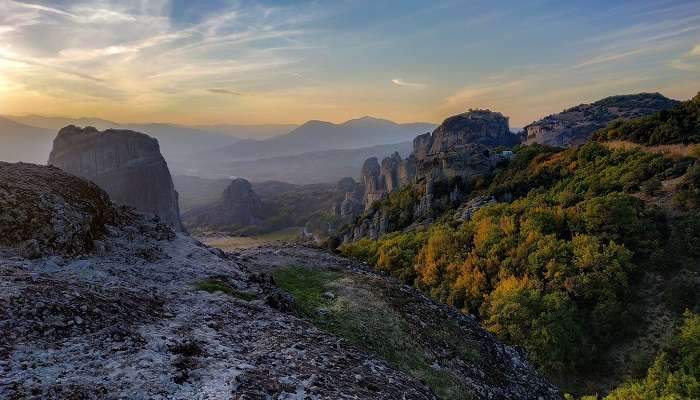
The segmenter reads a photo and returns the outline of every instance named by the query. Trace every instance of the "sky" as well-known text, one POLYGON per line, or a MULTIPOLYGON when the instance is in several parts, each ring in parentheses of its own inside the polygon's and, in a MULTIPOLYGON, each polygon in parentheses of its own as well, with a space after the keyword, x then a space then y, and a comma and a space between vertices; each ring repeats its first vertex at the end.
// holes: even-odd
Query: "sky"
POLYGON ((26 1, 0 0, 0 114, 14 115, 33 114, 78 117, 99 117, 121 122, 167 122, 189 124, 238 123, 242 124, 297 123, 315 119, 337 122, 366 115, 386 118, 400 122, 436 122, 471 108, 488 108, 509 115, 511 126, 519 127, 563 108, 617 94, 655 91, 676 99, 686 100, 700 91, 700 1, 585 1, 369 0, 261 1, 132 0, 26 1))

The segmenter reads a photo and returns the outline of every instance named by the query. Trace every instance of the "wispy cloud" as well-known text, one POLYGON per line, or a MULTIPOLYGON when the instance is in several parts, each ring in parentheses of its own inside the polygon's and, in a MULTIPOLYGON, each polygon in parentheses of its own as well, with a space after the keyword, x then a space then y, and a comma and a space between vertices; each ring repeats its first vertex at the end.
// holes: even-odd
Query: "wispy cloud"
POLYGON ((206 90, 211 93, 235 96, 244 96, 247 94, 240 92, 236 91, 222 88, 210 88, 206 90))
POLYGON ((573 66, 573 68, 582 68, 591 66, 620 60, 651 51, 651 49, 645 48, 638 48, 636 49, 614 53, 609 53, 597 56, 581 62, 573 66))
POLYGON ((669 64, 672 68, 683 71, 693 71, 700 70, 700 43, 690 50, 679 57, 670 61, 669 64))
MULTIPOLYGON (((75 99, 88 93, 91 98, 104 92, 106 98, 116 99, 115 94, 120 93, 118 106, 162 104, 177 95, 246 95, 265 85, 274 76, 284 79, 282 68, 298 62, 301 58, 296 55, 313 47, 305 43, 306 33, 285 8, 245 7, 235 4, 187 23, 176 24, 171 18, 169 1, 113 0, 94 1, 83 0, 51 6, 15 1, 0 0, 0 36, 5 46, 0 45, 0 57, 15 64, 0 63, 0 74, 13 77, 14 83, 26 91, 52 96, 59 92, 75 99), (230 90, 225 87, 236 81, 245 81, 245 91, 230 90), (54 87, 44 84, 49 77, 54 77, 54 87), (75 79, 84 80, 77 92, 75 79), (20 70, 16 66, 17 62, 26 67, 20 70), (55 78, 61 75, 71 80, 55 78)), ((305 12, 305 18, 313 17, 313 12, 305 12)))
POLYGON ((470 107, 478 106, 480 102, 488 103, 488 98, 506 94, 508 93, 512 94, 514 90, 522 88, 527 84, 527 80, 514 80, 512 81, 500 82, 484 86, 468 86, 461 89, 455 93, 447 97, 444 102, 443 108, 450 110, 456 110, 454 109, 464 110, 470 107))
POLYGON ((399 86, 415 88, 419 88, 421 89, 426 87, 427 85, 423 83, 409 82, 399 78, 394 78, 396 79, 392 79, 392 83, 399 86))

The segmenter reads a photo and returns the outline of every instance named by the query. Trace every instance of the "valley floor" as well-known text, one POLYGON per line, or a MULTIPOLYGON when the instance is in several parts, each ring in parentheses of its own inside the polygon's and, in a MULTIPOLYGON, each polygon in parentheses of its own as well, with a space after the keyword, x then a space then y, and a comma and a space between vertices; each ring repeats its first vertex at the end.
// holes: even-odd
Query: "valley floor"
POLYGON ((301 236, 303 229, 302 227, 291 227, 264 234, 249 236, 233 236, 225 234, 221 234, 213 233, 195 236, 197 239, 209 246, 215 247, 225 251, 235 251, 265 245, 273 244, 278 242, 293 241, 301 236))

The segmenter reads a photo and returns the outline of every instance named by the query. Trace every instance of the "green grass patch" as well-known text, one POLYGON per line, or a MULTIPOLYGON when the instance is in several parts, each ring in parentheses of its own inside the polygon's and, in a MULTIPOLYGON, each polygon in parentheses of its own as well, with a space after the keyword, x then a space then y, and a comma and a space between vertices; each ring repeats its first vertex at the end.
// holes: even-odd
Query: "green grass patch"
POLYGON ((196 283, 194 286, 196 290, 205 291, 211 293, 222 292, 228 295, 242 300, 249 301, 256 299, 256 295, 249 293, 239 291, 235 289, 230 285, 222 280, 212 279, 208 279, 196 283))
POLYGON ((276 269, 272 274, 275 281, 280 287, 293 295, 295 299, 296 305, 300 312, 313 319, 318 316, 318 309, 330 305, 331 301, 323 297, 323 294, 331 288, 331 283, 338 280, 342 277, 342 272, 329 269, 314 269, 299 267, 286 268, 276 269))
POLYGON ((275 270, 272 274, 277 284, 294 296, 296 308, 319 328, 343 338, 383 360, 394 368, 405 372, 425 383, 442 399, 467 399, 472 397, 468 389, 451 372, 432 367, 434 360, 431 350, 425 343, 449 338, 455 340, 455 353, 473 359, 474 351, 460 341, 461 332, 454 321, 441 321, 438 329, 416 327, 401 314, 401 307, 407 302, 406 295, 398 295, 385 287, 380 287, 366 277, 328 268, 287 267, 275 270), (331 300, 323 294, 330 291, 335 295, 331 300))

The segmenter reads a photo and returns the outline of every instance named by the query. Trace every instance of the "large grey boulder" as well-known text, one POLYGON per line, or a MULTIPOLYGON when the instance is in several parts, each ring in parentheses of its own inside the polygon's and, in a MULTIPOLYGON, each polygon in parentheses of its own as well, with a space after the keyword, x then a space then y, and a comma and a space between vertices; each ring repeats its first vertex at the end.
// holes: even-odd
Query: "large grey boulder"
POLYGON ((160 152, 158 141, 145 134, 128 130, 117 130, 111 129, 100 131, 93 127, 81 128, 71 125, 60 130, 54 142, 48 163, 74 175, 90 180, 106 191, 115 203, 133 206, 139 210, 159 215, 162 220, 170 224, 177 230, 183 230, 179 212, 178 199, 167 164, 160 152))

